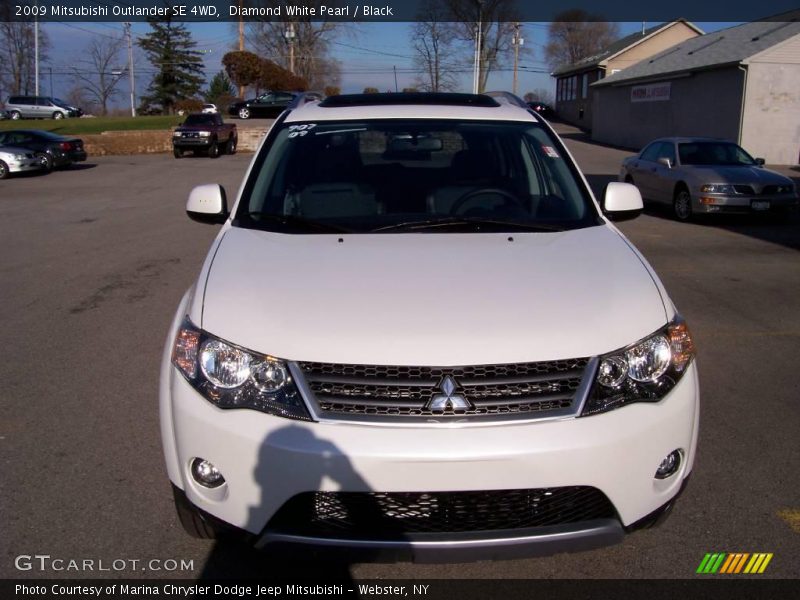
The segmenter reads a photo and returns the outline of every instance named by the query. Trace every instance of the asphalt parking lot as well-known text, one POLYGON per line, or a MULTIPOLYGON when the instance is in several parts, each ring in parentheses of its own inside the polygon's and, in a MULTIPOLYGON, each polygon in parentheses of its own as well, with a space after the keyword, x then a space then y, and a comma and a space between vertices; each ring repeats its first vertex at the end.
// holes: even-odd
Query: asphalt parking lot
MULTIPOLYGON (((17 571, 13 565, 16 555, 39 553, 67 559, 192 559, 194 568, 184 572, 111 572, 111 576, 200 577, 282 575, 320 573, 366 578, 691 577, 706 552, 774 552, 766 577, 800 578, 800 443, 798 356, 800 349, 800 221, 735 219, 679 224, 656 209, 620 226, 653 265, 692 328, 699 351, 702 403, 700 451, 689 487, 665 526, 629 535, 620 545, 595 551, 536 559, 478 563, 470 565, 357 564, 343 555, 340 562, 284 561, 235 545, 188 538, 176 520, 163 464, 158 430, 157 377, 167 327, 180 297, 195 277, 217 228, 192 222, 184 214, 184 201, 194 184, 221 182, 233 197, 252 154, 175 160, 169 155, 91 158, 85 166, 44 176, 19 177, 0 182, 0 338, 4 347, 0 364, 0 453, 1 577, 103 576, 107 573, 17 571)), ((595 189, 614 179, 624 151, 587 144, 574 132, 567 132, 567 142, 595 189)))

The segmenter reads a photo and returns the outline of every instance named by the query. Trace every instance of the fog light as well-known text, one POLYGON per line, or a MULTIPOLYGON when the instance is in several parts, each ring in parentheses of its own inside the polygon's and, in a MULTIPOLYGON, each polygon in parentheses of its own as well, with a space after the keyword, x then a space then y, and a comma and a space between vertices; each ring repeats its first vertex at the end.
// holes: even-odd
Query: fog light
POLYGON ((675 450, 662 460, 662 461, 657 469, 655 476, 656 479, 665 479, 676 473, 680 466, 681 462, 681 450, 675 450))
POLYGON ((195 458, 192 462, 191 467, 192 477, 201 485, 210 488, 217 488, 225 482, 224 478, 218 469, 210 462, 200 458, 195 458))

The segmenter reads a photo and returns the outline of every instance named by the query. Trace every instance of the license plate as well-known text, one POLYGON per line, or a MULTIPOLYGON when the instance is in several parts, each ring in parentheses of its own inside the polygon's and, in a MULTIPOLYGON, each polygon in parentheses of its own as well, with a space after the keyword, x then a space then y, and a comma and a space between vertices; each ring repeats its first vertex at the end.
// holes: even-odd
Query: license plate
POLYGON ((770 206, 770 202, 768 201, 752 201, 751 206, 752 210, 769 210, 770 206))

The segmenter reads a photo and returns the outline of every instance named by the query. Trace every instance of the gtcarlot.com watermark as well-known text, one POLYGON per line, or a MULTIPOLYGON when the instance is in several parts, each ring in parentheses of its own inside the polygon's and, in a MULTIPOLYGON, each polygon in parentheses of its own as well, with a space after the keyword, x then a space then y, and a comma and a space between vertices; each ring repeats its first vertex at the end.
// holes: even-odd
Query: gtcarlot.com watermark
POLYGON ((194 560, 163 558, 144 559, 124 558, 111 559, 81 558, 71 558, 55 557, 45 554, 24 555, 16 556, 14 562, 15 568, 20 571, 49 572, 174 572, 189 572, 194 571, 194 560))

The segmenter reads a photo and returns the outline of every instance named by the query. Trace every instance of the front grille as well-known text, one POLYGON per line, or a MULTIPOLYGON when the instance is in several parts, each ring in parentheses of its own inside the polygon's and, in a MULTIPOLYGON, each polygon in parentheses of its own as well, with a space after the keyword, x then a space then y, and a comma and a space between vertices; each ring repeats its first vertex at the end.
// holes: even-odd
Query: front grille
POLYGON ((353 537, 378 539, 402 538, 403 534, 477 532, 523 529, 571 524, 600 519, 616 518, 616 512, 609 499, 598 489, 586 486, 507 490, 440 492, 308 492, 297 495, 288 500, 268 523, 267 529, 280 533, 317 537, 353 537))
POLYGON ((755 193, 754 188, 749 185, 734 185, 733 187, 737 194, 754 195, 755 193))
POLYGON ((513 416, 544 417, 571 411, 575 405, 577 395, 589 358, 558 361, 453 367, 385 366, 300 362, 299 366, 323 414, 334 417, 360 416, 373 417, 436 417, 508 415, 513 416), (443 389, 448 378, 455 387, 449 394, 443 389), (435 397, 445 398, 444 404, 430 406, 435 397), (447 403, 448 396, 462 398, 463 402, 447 403))

